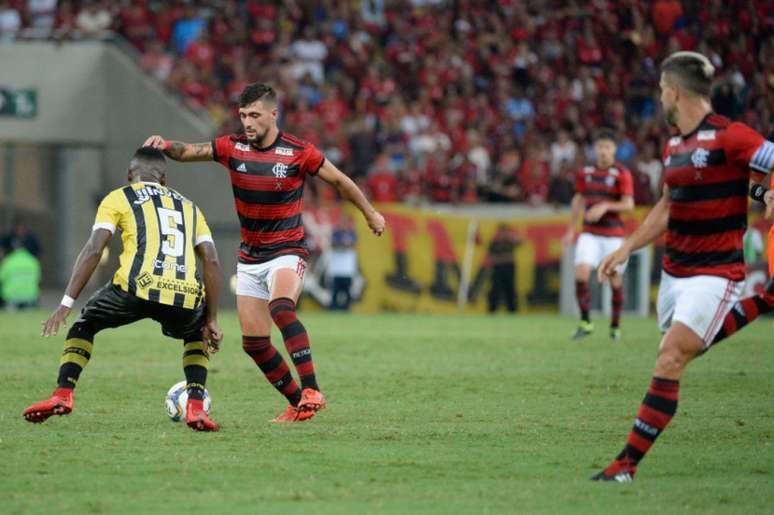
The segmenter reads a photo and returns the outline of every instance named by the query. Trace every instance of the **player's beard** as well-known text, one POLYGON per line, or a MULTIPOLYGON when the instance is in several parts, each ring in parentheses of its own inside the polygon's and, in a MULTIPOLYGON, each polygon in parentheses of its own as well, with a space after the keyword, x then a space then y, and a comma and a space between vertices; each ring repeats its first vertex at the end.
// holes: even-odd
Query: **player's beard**
POLYGON ((672 106, 664 109, 665 117, 667 123, 673 126, 677 126, 678 114, 676 106, 672 106))

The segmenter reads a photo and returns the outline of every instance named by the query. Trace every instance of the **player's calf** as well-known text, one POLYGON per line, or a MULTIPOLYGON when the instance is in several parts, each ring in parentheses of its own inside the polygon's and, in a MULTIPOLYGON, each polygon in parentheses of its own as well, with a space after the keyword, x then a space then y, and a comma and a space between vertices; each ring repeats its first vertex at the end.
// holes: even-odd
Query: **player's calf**
POLYGON ((73 390, 68 388, 57 388, 49 399, 31 405, 24 410, 23 416, 28 422, 37 423, 42 423, 50 417, 54 415, 60 416, 69 414, 72 411, 74 404, 73 390))

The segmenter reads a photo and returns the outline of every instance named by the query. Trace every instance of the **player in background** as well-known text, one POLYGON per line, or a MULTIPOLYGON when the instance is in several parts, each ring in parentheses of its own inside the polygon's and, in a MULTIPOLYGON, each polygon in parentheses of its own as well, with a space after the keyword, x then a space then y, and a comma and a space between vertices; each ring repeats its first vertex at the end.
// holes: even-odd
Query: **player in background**
POLYGON ((123 249, 119 259, 120 265, 111 282, 94 294, 82 309, 81 315, 68 332, 60 364, 57 387, 50 399, 29 406, 22 414, 27 421, 39 423, 54 415, 68 415, 74 407, 73 390, 92 353, 95 334, 104 329, 123 326, 148 317, 160 323, 163 334, 184 341, 183 368, 187 383, 188 397, 186 423, 196 431, 216 431, 219 427, 203 410, 203 396, 207 377, 208 352, 217 352, 223 335, 216 319, 220 274, 216 248, 203 214, 192 202, 165 185, 166 158, 156 149, 145 147, 137 150, 129 165, 128 179, 130 184, 109 193, 100 203, 91 235, 78 257, 60 305, 43 325, 43 336, 55 336, 60 326, 65 324, 74 302, 91 277, 109 240, 117 229, 121 230, 123 249), (202 264, 203 284, 196 266, 196 257, 202 264))
POLYGON ((268 85, 252 82, 241 92, 239 103, 239 114, 243 129, 243 134, 221 136, 210 142, 193 144, 166 140, 158 135, 150 136, 144 144, 163 150, 171 158, 181 162, 214 160, 229 170, 236 209, 241 227, 241 237, 236 290, 238 315, 243 336, 243 348, 275 388, 287 398, 289 405, 273 422, 291 422, 309 419, 326 406, 326 401, 318 386, 307 331, 296 315, 296 304, 302 291, 304 273, 309 252, 304 242, 304 229, 302 224, 303 188, 308 177, 317 176, 334 187, 360 210, 372 231, 378 236, 384 231, 384 219, 373 207, 354 182, 323 156, 315 146, 282 131, 277 127, 278 101, 275 91, 268 85), (270 341, 272 322, 280 329, 285 345, 300 378, 301 387, 296 383, 285 361, 270 341))
MULTIPOLYGON (((614 131, 607 129, 597 131, 594 138, 595 165, 587 166, 576 173, 576 192, 571 204, 571 216, 567 231, 562 240, 563 246, 569 247, 575 239, 576 229, 579 220, 583 218, 583 229, 577 241, 575 251, 575 275, 576 295, 581 317, 579 325, 573 334, 571 339, 580 339, 592 334, 593 326, 590 319, 591 296, 589 281, 593 269, 597 268, 602 258, 617 249, 623 241, 624 227, 620 213, 633 210, 634 206, 632 177, 630 171, 614 160, 617 148, 614 131)), ((612 294, 612 314, 610 328, 610 338, 617 341, 620 337, 620 317, 624 301, 623 281, 624 263, 610 279, 612 294)))
MULTIPOLYGON (((774 166, 774 146, 749 127, 712 113, 709 96, 715 68, 705 56, 694 52, 676 52, 662 63, 660 84, 662 105, 667 121, 679 129, 679 134, 668 140, 664 152, 664 194, 639 227, 625 240, 620 248, 602 261, 598 271, 600 280, 607 278, 636 250, 651 242, 666 232, 666 248, 657 307, 660 327, 665 333, 660 344, 652 381, 637 414, 625 447, 604 470, 593 476, 594 480, 627 482, 633 479, 639 463, 676 413, 682 375, 688 363, 708 349, 721 327, 724 319, 738 298, 745 276, 742 241, 747 224, 748 194, 751 171, 768 174, 774 166)), ((774 306, 774 295, 765 292, 760 296, 767 306, 774 306)), ((708 421, 707 434, 712 433, 712 421, 708 421)))

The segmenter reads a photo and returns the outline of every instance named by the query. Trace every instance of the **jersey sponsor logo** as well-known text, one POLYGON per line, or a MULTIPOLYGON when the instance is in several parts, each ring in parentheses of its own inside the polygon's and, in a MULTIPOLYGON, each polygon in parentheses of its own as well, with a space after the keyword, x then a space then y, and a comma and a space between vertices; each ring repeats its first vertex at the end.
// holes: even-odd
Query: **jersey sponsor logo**
POLYGON ((198 295, 199 291, 199 287, 183 281, 159 278, 154 285, 156 289, 163 290, 170 290, 176 293, 198 295))
POLYGON ((706 167, 708 159, 710 152, 706 149, 702 148, 698 148, 691 154, 691 161, 695 168, 701 169, 706 167))
POLYGON ((287 176, 288 166, 283 163, 277 163, 273 166, 272 171, 276 178, 286 178, 287 176))
POLYGON ((618 176, 620 172, 619 171, 616 167, 612 167, 609 169, 609 173, 613 176, 618 176))
POLYGON ((235 149, 241 151, 250 151, 250 145, 242 143, 236 143, 235 145, 235 149))
POLYGON ((670 165, 671 160, 671 156, 672 155, 668 156, 664 159, 664 166, 667 167, 670 165))
POLYGON ((605 182, 608 187, 611 187, 615 185, 616 180, 614 176, 609 176, 605 178, 605 182))
POLYGON ((682 140, 683 139, 679 136, 671 137, 668 143, 669 146, 677 146, 681 144, 682 140))
POLYGON ((171 263, 163 261, 156 259, 154 262, 154 269, 170 270, 171 269, 181 273, 187 273, 187 269, 185 265, 183 265, 176 263, 171 263))
POLYGON ((146 202, 155 196, 164 197, 162 196, 170 197, 176 200, 181 201, 188 200, 179 194, 166 188, 151 186, 147 186, 135 191, 137 198, 133 203, 136 205, 140 205, 146 202))
POLYGON ((135 282, 139 288, 145 288, 149 286, 153 281, 153 280, 149 273, 144 272, 137 277, 135 282))
POLYGON ((293 149, 284 147, 276 147, 275 150, 275 154, 281 155, 288 156, 292 157, 294 155, 293 153, 293 149))
POLYGON ((702 130, 698 132, 697 136, 697 140, 700 141, 710 141, 715 139, 716 137, 716 131, 714 130, 702 130))
POLYGON ((235 169, 239 172, 247 172, 247 169, 245 163, 242 163, 235 169))

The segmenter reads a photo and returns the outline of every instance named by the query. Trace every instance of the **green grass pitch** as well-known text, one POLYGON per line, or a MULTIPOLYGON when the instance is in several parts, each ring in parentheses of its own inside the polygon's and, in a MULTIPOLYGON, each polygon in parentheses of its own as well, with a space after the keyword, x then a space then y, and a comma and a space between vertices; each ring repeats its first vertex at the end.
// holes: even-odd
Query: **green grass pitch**
POLYGON ((44 313, 0 314, 4 362, 0 395, 0 513, 207 513, 331 513, 462 513, 765 513, 774 507, 774 350, 771 319, 762 320, 692 364, 683 379, 677 416, 642 463, 633 485, 597 484, 587 479, 621 449, 650 378, 659 337, 654 320, 624 319, 622 342, 608 342, 604 320, 597 320, 597 334, 580 343, 567 340, 575 320, 553 316, 432 316, 304 314, 302 318, 311 336, 318 377, 329 402, 328 409, 309 422, 275 427, 267 421, 283 410, 284 402, 243 353, 235 314, 221 316, 226 338, 222 351, 212 358, 208 387, 213 399, 213 418, 223 426, 218 434, 202 434, 168 421, 163 408, 164 392, 181 378, 181 344, 163 337, 152 321, 97 334, 93 358, 78 384, 74 413, 34 426, 21 418, 22 408, 49 395, 54 385, 64 335, 47 340, 38 336, 44 313))

